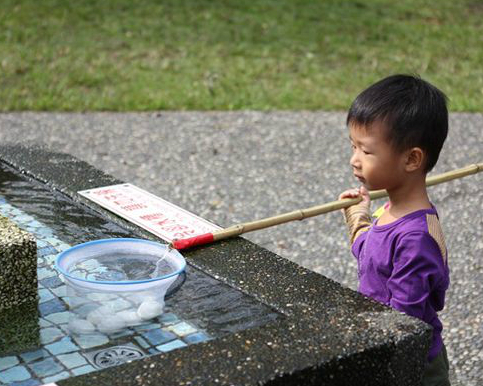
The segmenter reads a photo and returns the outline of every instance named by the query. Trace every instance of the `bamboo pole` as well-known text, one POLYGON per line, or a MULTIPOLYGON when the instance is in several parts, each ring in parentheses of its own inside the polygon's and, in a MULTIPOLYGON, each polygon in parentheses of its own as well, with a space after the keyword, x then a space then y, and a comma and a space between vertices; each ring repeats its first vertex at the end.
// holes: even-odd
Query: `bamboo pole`
MULTIPOLYGON (((297 210, 279 215, 258 220, 235 225, 207 234, 193 237, 189 239, 179 240, 175 240, 172 244, 175 249, 183 249, 198 245, 220 240, 258 230, 297 220, 301 220, 334 211, 349 207, 360 202, 363 198, 359 197, 357 198, 345 199, 334 201, 324 204, 304 209, 297 210)), ((483 163, 478 163, 427 178, 426 185, 431 186, 467 176, 483 171, 483 163)), ((386 190, 378 190, 376 191, 370 191, 369 195, 372 200, 381 198, 387 196, 386 190)))

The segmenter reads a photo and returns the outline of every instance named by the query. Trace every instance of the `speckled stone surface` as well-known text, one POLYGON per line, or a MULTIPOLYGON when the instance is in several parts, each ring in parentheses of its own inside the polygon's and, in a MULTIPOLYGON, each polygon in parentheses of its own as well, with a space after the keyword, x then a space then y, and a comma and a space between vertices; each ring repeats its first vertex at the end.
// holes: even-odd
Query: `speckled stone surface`
POLYGON ((0 312, 0 324, 1 328, 0 341, 0 357, 18 352, 24 352, 30 349, 35 349, 40 343, 40 328, 38 322, 38 301, 33 302, 25 302, 15 307, 0 312))
MULTIPOLYGON (((61 381, 58 385, 194 385, 225 384, 248 385, 266 384, 275 385, 347 385, 355 382, 359 385, 415 385, 420 382, 423 363, 429 347, 431 333, 430 326, 383 306, 319 274, 308 270, 242 238, 237 238, 195 249, 184 253, 189 263, 279 311, 284 316, 268 324, 213 340, 104 370, 61 381)), ((77 196, 76 191, 120 182, 83 162, 66 155, 53 153, 36 147, 0 146, 0 158, 18 170, 37 179, 83 203, 97 209, 101 215, 127 227, 135 234, 146 234, 140 230, 77 196)))
POLYGON ((30 234, 17 226, 6 217, 0 216, 0 325, 2 329, 0 336, 0 356, 5 355, 11 352, 24 351, 39 344, 40 339, 38 322, 37 265, 37 250, 35 238, 30 234))
POLYGON ((35 238, 27 232, 21 229, 12 222, 6 217, 0 216, 0 313, 24 303, 37 302, 37 250, 35 238))

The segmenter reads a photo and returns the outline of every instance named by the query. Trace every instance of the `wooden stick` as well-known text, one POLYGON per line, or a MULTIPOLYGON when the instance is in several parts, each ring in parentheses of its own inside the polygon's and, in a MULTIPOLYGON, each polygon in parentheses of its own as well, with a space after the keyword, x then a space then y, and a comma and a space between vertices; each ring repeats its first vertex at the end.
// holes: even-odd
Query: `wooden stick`
MULTIPOLYGON (((245 233, 270 227, 292 221, 308 218, 349 207, 360 202, 363 198, 359 197, 358 198, 344 199, 331 202, 325 204, 298 210, 267 218, 235 225, 230 227, 202 235, 193 237, 188 239, 174 240, 172 246, 177 249, 184 249, 199 245, 208 243, 240 235, 245 233)), ((427 178, 426 182, 427 186, 431 186, 477 173, 483 171, 483 163, 478 163, 427 178)), ((375 191, 370 191, 369 195, 372 200, 387 196, 386 190, 379 190, 375 191)))

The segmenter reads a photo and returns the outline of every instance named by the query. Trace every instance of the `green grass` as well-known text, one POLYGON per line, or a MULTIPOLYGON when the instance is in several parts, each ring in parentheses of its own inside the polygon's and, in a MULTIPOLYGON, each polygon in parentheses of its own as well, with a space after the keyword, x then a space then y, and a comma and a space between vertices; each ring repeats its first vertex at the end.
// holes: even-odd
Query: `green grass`
POLYGON ((393 73, 417 73, 442 89, 450 98, 452 111, 483 111, 483 4, 476 0, 400 1, 387 0, 355 1, 331 0, 142 0, 67 1, 63 0, 2 0, 0 11, 0 110, 57 110, 72 111, 99 110, 132 111, 155 110, 310 109, 345 110, 356 95, 372 82, 393 73))

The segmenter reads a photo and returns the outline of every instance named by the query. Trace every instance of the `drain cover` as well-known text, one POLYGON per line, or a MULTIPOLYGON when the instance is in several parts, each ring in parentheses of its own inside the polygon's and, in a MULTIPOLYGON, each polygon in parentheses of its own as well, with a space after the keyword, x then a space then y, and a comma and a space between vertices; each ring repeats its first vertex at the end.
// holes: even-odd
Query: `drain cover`
POLYGON ((146 356, 142 351, 134 346, 115 346, 109 348, 97 351, 93 353, 89 353, 89 358, 92 364, 96 367, 100 369, 114 366, 119 365, 128 361, 142 358, 146 356))

